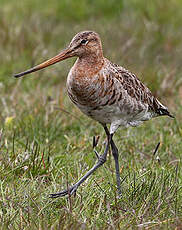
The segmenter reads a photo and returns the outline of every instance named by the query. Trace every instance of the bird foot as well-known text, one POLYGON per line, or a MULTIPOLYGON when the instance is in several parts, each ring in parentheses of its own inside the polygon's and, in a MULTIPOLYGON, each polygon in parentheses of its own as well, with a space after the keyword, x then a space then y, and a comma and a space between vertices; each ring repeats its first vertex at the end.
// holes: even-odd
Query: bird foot
MULTIPOLYGON (((94 171, 106 162, 106 159, 109 148, 110 143, 108 139, 108 142, 105 149, 104 153, 101 155, 100 156, 94 148, 94 151, 96 155, 98 160, 94 166, 82 177, 79 181, 72 186, 66 190, 64 190, 58 193, 52 194, 49 195, 50 198, 55 198, 62 197, 67 195, 71 196, 73 194, 77 195, 76 194, 77 188, 91 175, 94 171)), ((95 148, 97 144, 96 143, 94 139, 93 147, 95 148)))
POLYGON ((80 184, 84 182, 89 176, 90 175, 99 167, 104 164, 106 160, 106 156, 108 151, 108 147, 107 147, 104 153, 105 154, 99 155, 96 151, 96 155, 98 159, 98 161, 94 167, 89 170, 79 181, 72 186, 67 189, 62 191, 58 193, 52 194, 49 195, 50 198, 55 198, 62 197, 67 195, 70 196, 74 194, 76 195, 76 192, 80 184))
POLYGON ((76 184, 72 186, 66 190, 64 190, 58 193, 53 194, 49 194, 49 198, 55 198, 62 197, 67 195, 71 195, 70 196, 74 194, 76 195, 76 193, 78 186, 77 184, 76 184))

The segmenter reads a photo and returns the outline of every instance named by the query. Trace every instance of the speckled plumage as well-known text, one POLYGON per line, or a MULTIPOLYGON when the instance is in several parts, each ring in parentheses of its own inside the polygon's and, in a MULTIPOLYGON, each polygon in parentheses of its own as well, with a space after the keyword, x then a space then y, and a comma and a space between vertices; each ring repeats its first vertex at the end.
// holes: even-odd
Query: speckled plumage
MULTIPOLYGON (((100 38, 97 33, 90 31, 85 31, 77 34, 72 40, 67 48, 54 57, 24 72, 15 75, 15 77, 19 77, 47 67, 70 57, 77 56, 78 58, 68 75, 67 82, 67 90, 70 98, 83 113, 102 124, 103 127, 107 136, 107 144, 104 152, 101 156, 95 151, 98 160, 96 163, 79 181, 69 188, 58 193, 51 194, 51 198, 54 198, 72 194, 76 192, 77 188, 98 168, 105 163, 110 145, 115 162, 116 176, 118 195, 122 195, 119 164, 118 157, 118 150, 113 140, 113 135, 119 126, 139 126, 142 122, 158 116, 166 115, 173 117, 169 112, 167 108, 163 105, 154 97, 149 89, 133 74, 124 68, 112 63, 103 56, 102 46, 100 38), (106 124, 111 124, 109 133, 109 131, 106 124)), ((93 148, 96 145, 94 141, 93 148)))
POLYGON ((81 32, 83 33, 77 35, 73 38, 72 43, 77 40, 89 37, 90 34, 94 33, 94 34, 98 40, 98 53, 97 57, 89 53, 88 55, 79 57, 69 73, 67 81, 67 88, 69 97, 83 113, 103 124, 111 124, 110 133, 114 133, 119 126, 138 126, 144 121, 151 119, 153 117, 164 115, 170 115, 166 107, 159 102, 152 94, 150 90, 133 74, 124 68, 112 63, 107 59, 103 57, 102 47, 99 36, 93 32, 81 32), (91 68, 94 64, 97 68, 91 68))

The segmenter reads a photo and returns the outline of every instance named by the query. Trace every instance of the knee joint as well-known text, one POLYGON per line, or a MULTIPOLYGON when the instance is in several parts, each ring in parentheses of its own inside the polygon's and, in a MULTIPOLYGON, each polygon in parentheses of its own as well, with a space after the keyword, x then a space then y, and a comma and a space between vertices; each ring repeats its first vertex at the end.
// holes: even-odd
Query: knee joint
POLYGON ((106 161, 106 157, 102 156, 100 156, 98 160, 100 163, 100 164, 104 164, 106 161))

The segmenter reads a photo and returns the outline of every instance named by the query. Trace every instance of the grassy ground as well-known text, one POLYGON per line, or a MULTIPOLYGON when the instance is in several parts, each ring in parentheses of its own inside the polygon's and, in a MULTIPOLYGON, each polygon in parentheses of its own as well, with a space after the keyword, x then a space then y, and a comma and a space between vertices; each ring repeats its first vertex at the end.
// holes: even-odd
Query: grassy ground
POLYGON ((0 229, 182 229, 182 173, 181 169, 182 135, 182 83, 181 76, 182 48, 181 37, 182 5, 180 0, 167 1, 148 1, 142 0, 120 1, 85 1, 65 0, 61 1, 31 0, 27 1, 1 0, 0 5, 1 18, 0 23, 0 120, 1 124, 0 137, 0 229), (59 191, 78 180, 88 169, 92 167, 96 160, 92 147, 92 136, 101 135, 97 151, 103 151, 105 136, 101 126, 81 113, 69 100, 65 89, 66 75, 75 60, 69 60, 22 79, 15 79, 11 77, 13 73, 22 71, 56 54, 70 41, 74 34, 85 29, 97 31, 102 37, 105 55, 112 61, 122 65, 136 73, 162 102, 167 105, 175 116, 175 120, 165 117, 150 121, 137 128, 125 129, 118 130, 115 140, 119 149, 123 197, 117 199, 113 159, 110 153, 105 165, 100 169, 78 189, 77 196, 69 199, 63 198, 52 200, 48 198, 48 194, 59 191), (154 151, 158 142, 162 143, 154 156, 154 151))

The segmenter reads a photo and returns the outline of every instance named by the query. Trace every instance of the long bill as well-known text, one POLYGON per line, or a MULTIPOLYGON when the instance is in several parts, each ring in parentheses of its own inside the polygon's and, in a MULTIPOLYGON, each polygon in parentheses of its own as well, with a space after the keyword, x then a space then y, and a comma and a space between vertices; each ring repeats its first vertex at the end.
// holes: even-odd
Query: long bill
POLYGON ((42 69, 54 64, 70 57, 72 57, 72 50, 69 48, 68 48, 64 50, 54 57, 38 65, 23 72, 13 75, 14 77, 18 78, 25 75, 29 74, 33 72, 35 72, 42 69))

